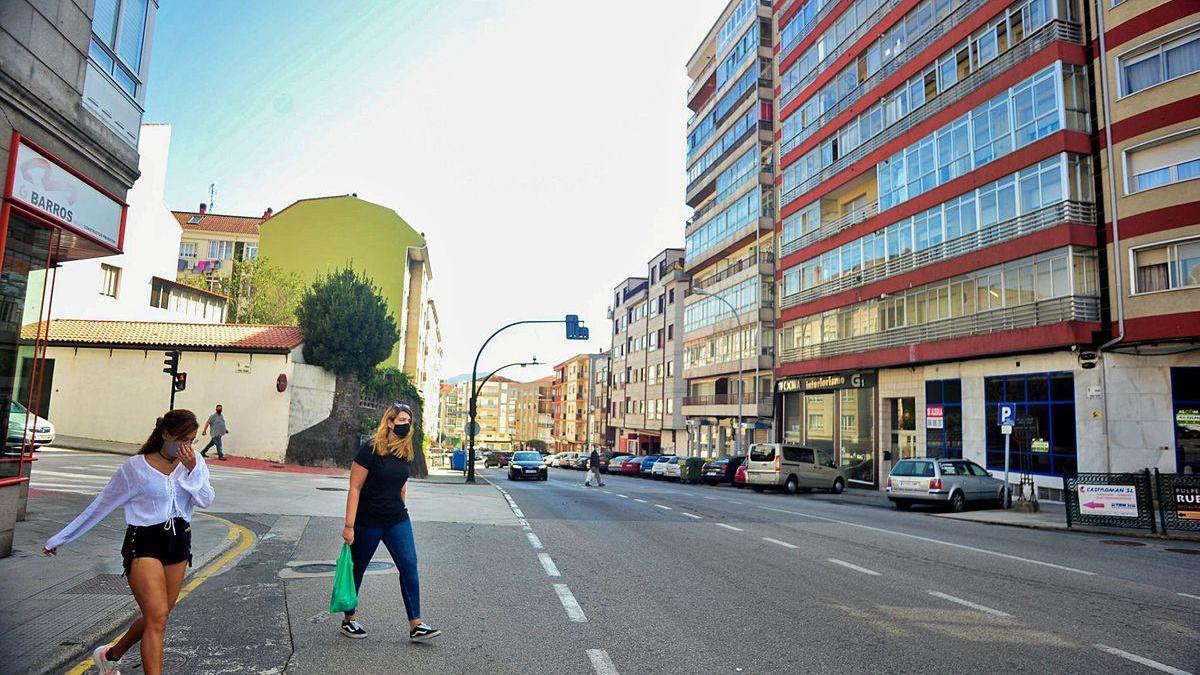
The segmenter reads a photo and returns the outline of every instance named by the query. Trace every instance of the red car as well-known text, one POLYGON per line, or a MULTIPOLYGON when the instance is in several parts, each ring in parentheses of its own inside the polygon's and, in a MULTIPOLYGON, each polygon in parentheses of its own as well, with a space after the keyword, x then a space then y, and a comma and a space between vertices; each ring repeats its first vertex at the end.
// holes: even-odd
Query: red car
POLYGON ((741 488, 746 487, 746 463, 743 462, 737 469, 735 475, 733 483, 735 487, 741 488))
POLYGON ((641 466, 642 457, 630 457, 620 462, 620 474, 627 475, 638 476, 641 466))

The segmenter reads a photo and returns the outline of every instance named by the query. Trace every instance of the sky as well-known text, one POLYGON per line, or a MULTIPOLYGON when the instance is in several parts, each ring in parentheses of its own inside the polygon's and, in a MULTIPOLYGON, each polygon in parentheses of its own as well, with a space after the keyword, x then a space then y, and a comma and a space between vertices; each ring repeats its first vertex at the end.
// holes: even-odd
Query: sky
POLYGON ((173 125, 166 193, 169 208, 195 210, 215 183, 214 212, 259 216, 268 206, 280 210, 298 198, 350 193, 393 209, 427 238, 444 347, 443 377, 470 372, 477 350, 492 331, 511 321, 579 315, 590 328, 591 340, 566 342, 561 324, 512 328, 494 340, 480 359, 480 371, 534 357, 545 366, 505 371, 517 380, 535 379, 572 354, 609 347, 611 330, 605 315, 613 288, 628 276, 645 276, 647 262, 663 249, 683 245, 685 171, 684 166, 686 63, 726 3, 722 0, 407 0, 368 2, 206 0, 162 3, 156 21, 144 120, 173 125))

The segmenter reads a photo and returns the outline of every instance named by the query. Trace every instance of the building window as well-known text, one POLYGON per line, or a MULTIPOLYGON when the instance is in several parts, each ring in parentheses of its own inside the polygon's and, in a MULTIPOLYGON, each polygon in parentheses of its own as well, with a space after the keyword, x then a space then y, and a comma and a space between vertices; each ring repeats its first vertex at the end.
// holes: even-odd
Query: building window
POLYGON ((1010 451, 1010 466, 1013 471, 1026 471, 1042 475, 1069 476, 1077 471, 1075 403, 1073 373, 1067 372, 1052 372, 984 378, 987 469, 1004 470, 1004 440, 997 422, 998 404, 1003 403, 1015 404, 1017 416, 1031 416, 1036 420, 1037 430, 1028 443, 1014 434, 1010 451), (1038 439, 1047 443, 1035 445, 1038 439))
POLYGON ((962 413, 961 380, 956 379, 926 381, 925 385, 926 407, 926 456, 941 458, 962 458, 962 413))
POLYGON ((1129 194, 1200 177, 1200 128, 1156 141, 1138 148, 1125 151, 1126 171, 1128 178, 1126 189, 1129 194))
POLYGON ((1135 249, 1132 253, 1135 270, 1133 294, 1200 286, 1200 237, 1156 246, 1135 249))
POLYGON ((1200 473, 1200 367, 1171 367, 1171 378, 1176 448, 1176 472, 1181 473, 1200 473))
POLYGON ((1118 58, 1120 78, 1121 96, 1131 95, 1165 82, 1200 71, 1200 30, 1194 30, 1184 36, 1164 39, 1147 46, 1140 47, 1118 58))
POLYGON ((100 294, 106 296, 114 298, 118 296, 121 268, 107 264, 101 263, 101 275, 100 294))
POLYGON ((198 247, 196 242, 180 242, 180 258, 195 259, 198 253, 198 247))
POLYGON ((673 288, 668 290, 668 304, 673 304, 675 299, 675 291, 673 288))
POLYGON ((110 76, 132 98, 138 98, 148 0, 97 0, 95 4, 89 53, 89 59, 110 76))
POLYGON ((233 258, 234 241, 215 240, 209 242, 209 258, 217 260, 229 260, 233 258))

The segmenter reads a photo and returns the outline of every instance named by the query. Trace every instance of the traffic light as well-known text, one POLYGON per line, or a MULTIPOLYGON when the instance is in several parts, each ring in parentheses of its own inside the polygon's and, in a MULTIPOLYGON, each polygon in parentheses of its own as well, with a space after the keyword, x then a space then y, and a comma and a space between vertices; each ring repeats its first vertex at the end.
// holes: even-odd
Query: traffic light
POLYGON ((173 350, 165 352, 166 359, 164 361, 164 365, 163 372, 170 375, 174 378, 178 370, 180 356, 180 352, 177 350, 173 350))
POLYGON ((187 372, 179 372, 174 375, 173 387, 175 392, 181 392, 186 389, 187 379, 187 372))
POLYGON ((566 315, 565 319, 566 329, 566 338, 569 340, 589 340, 589 329, 583 325, 579 319, 578 315, 566 315))

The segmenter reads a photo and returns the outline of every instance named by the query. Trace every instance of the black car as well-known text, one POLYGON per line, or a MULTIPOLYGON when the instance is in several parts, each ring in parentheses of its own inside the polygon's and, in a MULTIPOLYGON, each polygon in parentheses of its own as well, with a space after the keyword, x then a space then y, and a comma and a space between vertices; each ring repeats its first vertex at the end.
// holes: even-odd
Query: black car
POLYGON ((508 480, 526 479, 547 480, 548 476, 547 466, 543 460, 541 454, 535 451, 519 451, 514 454, 509 464, 508 480))
POLYGON ((716 485, 724 483, 733 484, 738 467, 744 463, 745 456, 738 456, 716 459, 706 463, 702 470, 702 480, 709 485, 716 485))
POLYGON ((487 454, 484 461, 484 467, 503 467, 509 463, 509 458, 507 453, 496 451, 494 451, 487 454))

